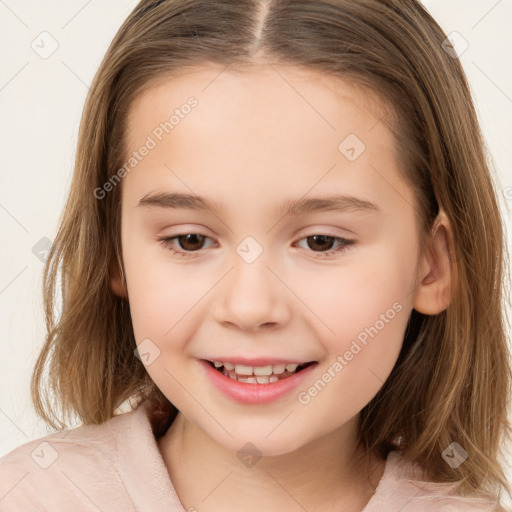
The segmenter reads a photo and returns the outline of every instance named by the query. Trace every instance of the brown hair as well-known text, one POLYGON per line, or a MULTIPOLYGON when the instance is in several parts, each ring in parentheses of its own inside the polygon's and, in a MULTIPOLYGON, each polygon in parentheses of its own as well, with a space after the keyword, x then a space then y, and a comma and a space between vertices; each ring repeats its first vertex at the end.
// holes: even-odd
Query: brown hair
POLYGON ((479 488, 495 495, 508 487, 499 459, 501 443, 511 435, 506 411, 512 383, 503 307, 505 245, 502 223, 483 141, 466 78, 459 60, 446 53, 441 45, 447 36, 419 2, 412 0, 166 0, 141 0, 116 34, 93 81, 83 113, 70 192, 44 272, 44 302, 48 334, 32 375, 31 390, 36 411, 53 429, 66 427, 65 420, 75 413, 84 425, 104 423, 128 397, 145 397, 155 404, 155 415, 160 411, 159 435, 165 431, 176 411, 149 377, 143 364, 134 354, 135 344, 128 301, 115 295, 109 286, 112 265, 123 271, 120 243, 120 185, 99 201, 93 192, 109 180, 125 161, 124 134, 127 113, 135 98, 150 86, 208 62, 241 69, 253 65, 256 51, 270 62, 302 67, 344 79, 374 94, 390 107, 388 120, 396 138, 399 169, 416 192, 422 249, 426 248, 433 222, 442 207, 453 228, 454 293, 450 306, 440 314, 429 316, 412 311, 400 355, 386 383, 360 414, 361 438, 368 449, 385 457, 398 433, 405 439, 404 457, 420 462, 433 482, 459 482, 463 492, 479 488), (455 440, 470 454, 464 464, 453 470, 440 455, 455 440), (57 320, 54 307, 61 277, 62 313, 57 320), (62 422, 50 397, 52 393, 62 411, 62 422), (41 389, 46 366, 48 391, 41 389))

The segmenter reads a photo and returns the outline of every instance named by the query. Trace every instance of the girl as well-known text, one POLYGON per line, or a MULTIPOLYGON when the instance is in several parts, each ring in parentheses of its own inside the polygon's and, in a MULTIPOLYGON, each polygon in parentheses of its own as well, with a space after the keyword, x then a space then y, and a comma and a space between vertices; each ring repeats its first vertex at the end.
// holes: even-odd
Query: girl
POLYGON ((71 192, 45 270, 45 298, 48 334, 32 378, 33 400, 38 414, 57 432, 17 448, 0 460, 0 510, 169 511, 481 511, 500 510, 500 497, 508 488, 500 461, 502 443, 510 436, 507 412, 511 380, 502 304, 504 251, 502 222, 467 81, 455 53, 446 51, 445 34, 418 1, 408 0, 142 0, 115 36, 92 85, 83 114, 71 192), (62 313, 56 318, 57 281, 61 279, 62 313), (84 425, 65 431, 74 415, 84 425), (48 390, 43 387, 44 369, 49 369, 48 390))

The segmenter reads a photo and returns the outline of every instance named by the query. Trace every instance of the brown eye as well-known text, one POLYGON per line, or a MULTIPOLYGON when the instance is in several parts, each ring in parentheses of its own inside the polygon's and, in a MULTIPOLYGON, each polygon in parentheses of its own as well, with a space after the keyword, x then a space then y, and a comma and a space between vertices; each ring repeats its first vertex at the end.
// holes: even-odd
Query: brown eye
POLYGON ((186 251, 193 251, 201 249, 204 242, 207 237, 199 234, 185 234, 187 235, 182 235, 175 237, 177 240, 180 248, 186 251))
POLYGON ((210 237, 196 233, 189 233, 187 234, 179 235, 172 237, 160 238, 159 240, 162 246, 168 250, 173 254, 183 257, 191 256, 195 252, 197 252, 204 248, 204 244, 206 240, 211 240, 210 237))
POLYGON ((301 239, 299 242, 306 241, 306 245, 305 249, 309 249, 309 252, 317 253, 318 257, 331 256, 338 253, 341 253, 347 250, 349 246, 355 243, 355 241, 329 235, 312 235, 301 239), (332 246, 337 243, 342 244, 334 248, 332 246))
POLYGON ((335 238, 331 236, 321 235, 314 235, 305 238, 308 242, 308 246, 315 251, 323 251, 330 250, 335 242, 335 238))

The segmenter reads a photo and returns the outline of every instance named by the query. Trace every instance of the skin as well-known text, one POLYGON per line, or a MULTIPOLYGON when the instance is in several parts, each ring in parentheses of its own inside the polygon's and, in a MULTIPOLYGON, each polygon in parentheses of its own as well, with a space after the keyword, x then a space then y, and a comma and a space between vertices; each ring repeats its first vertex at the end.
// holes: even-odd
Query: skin
MULTIPOLYGON (((113 291, 129 300, 136 342, 149 338, 161 352, 146 371, 180 413, 158 445, 183 507, 204 511, 257 511, 361 511, 375 491, 386 462, 371 456, 353 464, 362 449, 357 442, 359 412, 379 391, 396 362, 412 308, 429 315, 444 311, 450 302, 450 259, 451 227, 441 211, 433 234, 432 251, 419 255, 419 234, 414 213, 415 195, 397 172, 393 135, 380 119, 385 109, 348 83, 298 68, 261 65, 239 72, 208 65, 145 91, 131 106, 125 143, 130 153, 140 147, 153 130, 192 95, 200 102, 122 181, 122 251, 126 283, 114 269, 111 283, 113 291), (226 354, 251 357, 261 356, 319 362, 306 385, 270 404, 252 405, 235 403, 211 385, 198 361, 226 354), (276 213, 283 200, 345 193, 377 203, 382 213, 325 211, 284 218, 276 213), (309 404, 300 404, 296 396, 318 380, 366 327, 373 325, 396 302, 402 308, 309 404), (152 192, 192 193, 223 202, 219 212, 137 207, 139 199, 152 192), (172 254, 157 239, 198 232, 210 238, 194 243, 187 259, 172 254), (320 234, 357 240, 344 251, 325 258, 319 252, 340 246, 335 242, 317 247, 309 237, 320 234), (366 144, 366 150, 352 163, 338 149, 338 144, 351 132, 366 144), (248 265, 235 250, 248 235, 257 240, 264 252, 248 265), (236 454, 248 442, 252 442, 263 456, 253 467, 245 467, 236 454)), ((186 251, 186 240, 174 239, 173 248, 186 251)))

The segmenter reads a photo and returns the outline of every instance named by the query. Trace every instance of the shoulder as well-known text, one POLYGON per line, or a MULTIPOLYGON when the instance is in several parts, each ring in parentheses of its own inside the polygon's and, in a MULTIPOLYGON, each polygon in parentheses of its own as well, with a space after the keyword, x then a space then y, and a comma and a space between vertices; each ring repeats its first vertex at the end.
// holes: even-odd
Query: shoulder
POLYGON ((0 512, 8 512, 16 510, 42 510, 42 505, 52 511, 69 509, 90 510, 134 510, 128 498, 123 502, 122 493, 123 484, 116 467, 117 457, 117 444, 115 432, 123 429, 130 423, 130 412, 116 417, 100 425, 89 425, 70 430, 58 432, 26 443, 14 449, 0 459, 0 512), (109 496, 114 496, 123 503, 109 504, 109 496))
POLYGON ((421 467, 417 464, 403 458, 399 452, 393 450, 388 456, 384 473, 373 498, 363 512, 375 512, 379 510, 400 510, 404 512, 505 512, 498 503, 480 494, 473 494, 469 496, 463 496, 457 493, 457 483, 437 483, 426 481, 421 467))

